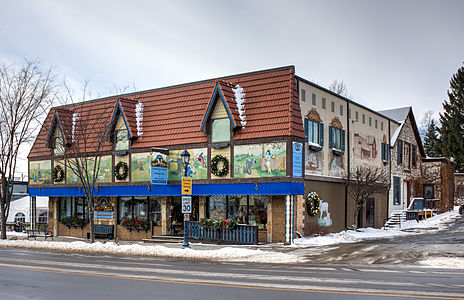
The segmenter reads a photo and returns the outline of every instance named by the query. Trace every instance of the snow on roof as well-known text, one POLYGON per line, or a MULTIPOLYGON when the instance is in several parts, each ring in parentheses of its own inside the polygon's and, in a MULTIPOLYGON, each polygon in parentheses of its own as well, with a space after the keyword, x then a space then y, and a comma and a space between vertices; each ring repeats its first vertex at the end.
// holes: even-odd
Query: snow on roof
POLYGON ((379 111, 377 112, 386 116, 399 122, 404 122, 404 121, 408 115, 409 112, 411 108, 410 106, 406 107, 405 107, 393 109, 379 111))
POLYGON ((237 84, 232 90, 234 93, 240 120, 242 126, 244 129, 246 124, 245 105, 244 106, 245 99, 245 94, 244 89, 237 84))
POLYGON ((393 146, 396 142, 396 141, 398 138, 404 124, 404 122, 401 122, 400 126, 397 128, 392 137, 391 136, 390 146, 393 147, 393 146))

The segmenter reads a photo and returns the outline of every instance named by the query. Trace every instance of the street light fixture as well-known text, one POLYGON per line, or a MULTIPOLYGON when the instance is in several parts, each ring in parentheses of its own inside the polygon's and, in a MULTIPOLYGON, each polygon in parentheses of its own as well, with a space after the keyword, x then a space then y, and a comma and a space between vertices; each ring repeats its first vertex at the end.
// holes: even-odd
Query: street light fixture
MULTIPOLYGON (((188 164, 189 166, 190 155, 188 151, 186 150, 184 150, 180 155, 183 163, 184 169, 184 177, 186 177, 188 176, 187 172, 188 164)), ((187 228, 186 224, 185 215, 184 213, 184 234, 182 248, 190 248, 188 240, 187 228)))
POLYGON ((189 151, 185 150, 180 154, 183 163, 184 169, 184 176, 187 177, 187 167, 189 163, 190 157, 189 151))

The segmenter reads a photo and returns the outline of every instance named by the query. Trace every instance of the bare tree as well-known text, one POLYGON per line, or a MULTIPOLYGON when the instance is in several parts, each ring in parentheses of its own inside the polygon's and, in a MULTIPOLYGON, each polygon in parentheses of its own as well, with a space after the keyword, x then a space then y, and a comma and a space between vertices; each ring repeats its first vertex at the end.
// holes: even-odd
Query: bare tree
POLYGON ((426 112, 425 112, 423 117, 420 123, 419 130, 422 141, 424 141, 424 138, 429 127, 433 119, 433 114, 435 113, 431 110, 430 110, 426 112))
POLYGON ((345 176, 345 184, 346 184, 348 193, 354 201, 355 208, 354 213, 354 219, 357 223, 361 211, 364 207, 368 198, 375 194, 386 192, 389 188, 389 181, 387 176, 381 168, 368 166, 359 166, 352 169, 350 173, 345 176))
POLYGON ((347 88, 344 82, 342 81, 335 80, 329 85, 328 89, 338 94, 339 95, 346 97, 349 97, 347 88))
MULTIPOLYGON (((100 173, 100 167, 102 155, 102 151, 111 150, 111 145, 108 140, 108 129, 112 127, 112 115, 110 112, 114 107, 111 105, 105 105, 97 116, 91 113, 93 106, 85 102, 87 91, 88 81, 83 85, 82 94, 82 100, 69 108, 64 107, 60 121, 67 125, 68 144, 63 147, 62 156, 68 172, 71 172, 76 175, 78 183, 82 189, 85 195, 85 203, 88 208, 88 216, 90 224, 90 242, 94 243, 94 222, 95 200, 94 194, 96 190, 100 173)), ((75 103, 72 92, 65 84, 70 102, 75 103)))
POLYGON ((38 129, 46 113, 56 99, 56 93, 57 89, 52 73, 52 69, 43 70, 39 62, 30 61, 26 61, 23 65, 19 66, 12 64, 0 64, 0 152, 1 200, 0 208, 1 216, 1 238, 6 240, 6 221, 8 217, 13 186, 14 174, 20 148, 23 145, 32 142, 38 129))

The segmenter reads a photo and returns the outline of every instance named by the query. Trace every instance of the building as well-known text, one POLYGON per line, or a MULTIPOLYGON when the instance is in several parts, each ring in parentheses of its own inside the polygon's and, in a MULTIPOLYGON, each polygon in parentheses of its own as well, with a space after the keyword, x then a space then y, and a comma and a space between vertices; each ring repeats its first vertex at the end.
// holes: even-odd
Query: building
POLYGON ((381 227, 392 211, 406 207, 410 195, 393 188, 388 192, 372 196, 357 221, 353 217, 354 205, 347 192, 344 178, 354 167, 367 165, 382 169, 403 191, 411 190, 410 177, 419 176, 423 152, 411 108, 397 110, 398 116, 392 111, 377 112, 295 75, 294 66, 242 74, 94 100, 78 104, 56 107, 51 110, 29 154, 29 191, 32 196, 50 196, 50 227, 56 235, 86 236, 89 230, 83 189, 65 158, 75 149, 80 154, 91 153, 100 135, 105 137, 101 144, 98 186, 94 194, 97 199, 95 224, 114 226, 115 237, 127 240, 140 240, 156 235, 168 235, 183 231, 181 208, 181 180, 184 170, 180 153, 187 149, 191 157, 187 172, 193 181, 191 219, 195 221, 203 218, 230 219, 258 227, 260 242, 291 242, 296 232, 305 235, 340 231, 355 224, 359 226, 381 227), (314 217, 310 215, 305 199, 310 192, 316 192, 321 197, 320 210, 314 217), (95 124, 91 134, 79 142, 77 134, 87 124, 95 124), (144 228, 136 230, 124 225, 133 218, 147 223, 144 228), (394 149, 401 149, 402 159, 400 165, 394 149), (64 171, 60 179, 51 175, 60 169, 64 171), (85 220, 76 226, 71 226, 75 220, 85 220))

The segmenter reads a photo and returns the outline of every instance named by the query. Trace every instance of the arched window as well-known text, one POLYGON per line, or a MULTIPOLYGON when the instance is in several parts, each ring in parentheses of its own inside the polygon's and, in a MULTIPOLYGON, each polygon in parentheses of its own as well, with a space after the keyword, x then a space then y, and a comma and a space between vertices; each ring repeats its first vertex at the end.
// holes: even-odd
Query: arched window
POLYGON ((39 214, 38 219, 38 224, 47 224, 48 222, 48 216, 47 212, 43 212, 39 214))
POLYGON ((17 213, 16 213, 14 221, 16 224, 16 222, 20 222, 24 223, 25 221, 25 215, 23 213, 19 212, 17 213))

